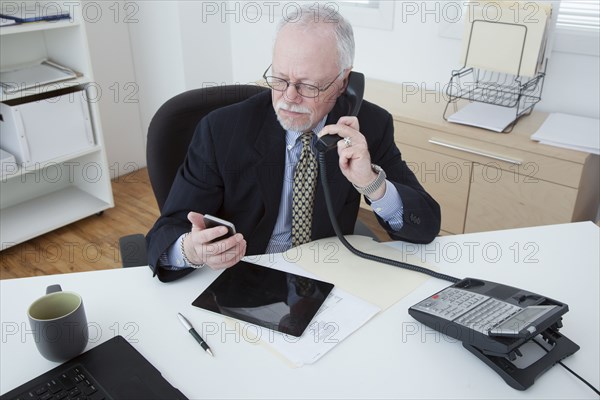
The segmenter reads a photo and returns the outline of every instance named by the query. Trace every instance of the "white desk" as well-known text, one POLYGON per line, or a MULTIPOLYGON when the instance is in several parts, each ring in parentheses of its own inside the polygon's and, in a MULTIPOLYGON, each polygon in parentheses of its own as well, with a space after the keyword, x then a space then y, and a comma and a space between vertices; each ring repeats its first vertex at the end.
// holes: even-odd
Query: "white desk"
MULTIPOLYGON (((1 281, 1 319, 2 323, 0 393, 5 392, 56 365, 44 359, 38 354, 26 320, 26 309, 33 300, 43 294, 47 285, 58 283, 66 290, 77 290, 83 297, 90 325, 91 347, 119 333, 129 339, 136 348, 157 367, 170 382, 190 398, 534 398, 598 398, 592 391, 559 366, 554 367, 540 377, 525 393, 512 389, 494 372, 454 340, 424 328, 408 315, 407 308, 449 284, 432 278, 392 307, 377 316, 314 364, 294 369, 265 346, 256 343, 249 331, 236 332, 222 317, 193 307, 191 303, 217 274, 208 269, 168 285, 152 278, 148 268, 125 269, 49 276, 1 281), (210 344, 217 357, 208 357, 177 321, 177 311, 187 316, 210 344)), ((562 333, 581 346, 581 350, 563 361, 596 387, 600 387, 600 275, 600 228, 590 222, 443 237, 428 245, 418 246, 410 245, 408 250, 421 252, 429 264, 436 264, 442 272, 459 277, 471 276, 519 287, 551 297, 568 304, 571 310, 564 316, 562 333)), ((398 269, 398 273, 412 273, 398 269)))

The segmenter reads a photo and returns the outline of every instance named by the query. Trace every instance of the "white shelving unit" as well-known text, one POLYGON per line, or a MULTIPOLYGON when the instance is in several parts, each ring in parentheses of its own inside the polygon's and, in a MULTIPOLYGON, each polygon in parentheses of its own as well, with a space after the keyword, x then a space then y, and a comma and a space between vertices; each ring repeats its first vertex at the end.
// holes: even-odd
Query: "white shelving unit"
MULTIPOLYGON (((97 94, 94 82, 85 28, 81 15, 77 13, 68 20, 30 23, 0 27, 0 68, 5 69, 43 59, 49 59, 79 72, 81 76, 75 79, 10 94, 1 93, 0 102, 21 101, 42 93, 50 95, 55 91, 76 86, 86 91, 94 140, 94 145, 86 150, 62 155, 56 158, 27 166, 20 164, 14 167, 4 169, 0 175, 0 251, 78 220, 101 212, 114 206, 110 178, 110 173, 106 156, 97 103, 90 100, 96 98, 97 94)), ((80 11, 82 7, 72 7, 75 12, 80 11)))

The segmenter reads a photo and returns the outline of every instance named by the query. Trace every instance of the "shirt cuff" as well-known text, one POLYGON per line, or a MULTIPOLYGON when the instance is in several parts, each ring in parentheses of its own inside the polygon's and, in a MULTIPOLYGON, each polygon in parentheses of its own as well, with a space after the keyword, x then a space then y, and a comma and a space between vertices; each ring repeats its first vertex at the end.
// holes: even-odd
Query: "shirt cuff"
POLYGON ((397 231, 401 230, 403 223, 403 203, 396 187, 387 180, 385 182, 386 188, 384 195, 380 200, 371 200, 371 206, 374 212, 385 221, 388 223, 393 230, 397 231))
POLYGON ((176 270, 189 267, 185 262, 181 253, 181 247, 183 238, 185 234, 182 234, 159 258, 158 266, 170 270, 176 270))

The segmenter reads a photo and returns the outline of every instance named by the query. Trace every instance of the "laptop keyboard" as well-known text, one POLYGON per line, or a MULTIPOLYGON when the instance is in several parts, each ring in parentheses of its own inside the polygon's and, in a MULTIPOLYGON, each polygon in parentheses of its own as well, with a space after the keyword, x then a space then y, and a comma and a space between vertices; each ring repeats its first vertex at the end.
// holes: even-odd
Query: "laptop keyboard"
POLYGON ((86 399, 93 400, 111 399, 97 384, 91 375, 80 365, 75 365, 64 371, 57 374, 53 379, 49 379, 46 383, 31 388, 13 399, 18 400, 69 400, 73 399, 84 400, 86 399))

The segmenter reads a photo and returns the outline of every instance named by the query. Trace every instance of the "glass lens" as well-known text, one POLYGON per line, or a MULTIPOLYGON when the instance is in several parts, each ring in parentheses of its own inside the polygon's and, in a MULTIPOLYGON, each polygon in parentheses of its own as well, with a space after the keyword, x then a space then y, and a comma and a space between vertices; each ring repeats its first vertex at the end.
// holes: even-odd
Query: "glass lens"
POLYGON ((266 77, 266 81, 269 86, 274 89, 280 91, 284 91, 286 90, 288 85, 286 81, 282 79, 274 77, 266 77))
POLYGON ((307 84, 300 83, 296 85, 296 89, 301 96, 313 98, 317 96, 319 93, 319 89, 315 86, 307 84))

